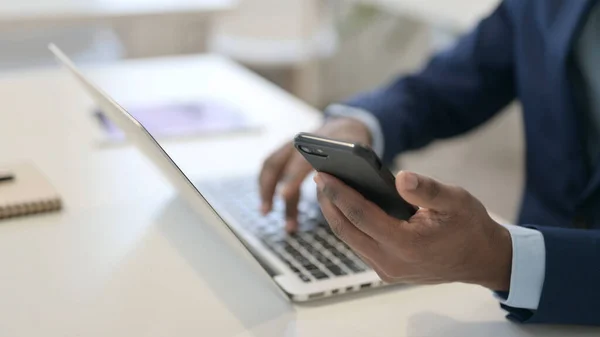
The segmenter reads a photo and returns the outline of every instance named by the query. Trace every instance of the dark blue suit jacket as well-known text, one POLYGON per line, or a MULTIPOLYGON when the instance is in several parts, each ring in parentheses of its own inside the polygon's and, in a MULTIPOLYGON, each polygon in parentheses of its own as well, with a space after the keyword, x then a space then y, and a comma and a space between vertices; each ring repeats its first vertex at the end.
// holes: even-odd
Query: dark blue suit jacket
POLYGON ((586 110, 578 89, 579 73, 573 58, 573 45, 591 9, 599 0, 506 0, 453 48, 434 57, 420 73, 398 79, 386 87, 350 100, 346 104, 368 110, 378 118, 383 130, 386 149, 385 160, 389 161, 399 152, 421 147, 436 139, 451 137, 468 131, 487 121, 516 97, 523 105, 526 136, 526 181, 519 224, 534 227, 543 232, 546 248, 546 274, 539 307, 535 312, 507 307, 509 318, 523 322, 600 325, 600 229, 600 164, 593 169, 586 158, 585 141, 582 117, 586 110))

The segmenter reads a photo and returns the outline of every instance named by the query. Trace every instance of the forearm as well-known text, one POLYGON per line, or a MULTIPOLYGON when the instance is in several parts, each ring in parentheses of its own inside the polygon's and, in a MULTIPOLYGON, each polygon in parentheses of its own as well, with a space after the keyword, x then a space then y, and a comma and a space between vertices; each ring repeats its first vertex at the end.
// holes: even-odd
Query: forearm
POLYGON ((455 47, 434 57, 422 71, 413 75, 400 77, 385 87, 356 97, 342 104, 372 113, 378 120, 384 136, 385 150, 384 161, 389 162, 400 152, 421 147, 438 138, 446 138, 468 131, 486 121, 514 98, 512 39, 512 31, 510 19, 502 4, 490 17, 482 22, 474 31, 462 38, 455 47))

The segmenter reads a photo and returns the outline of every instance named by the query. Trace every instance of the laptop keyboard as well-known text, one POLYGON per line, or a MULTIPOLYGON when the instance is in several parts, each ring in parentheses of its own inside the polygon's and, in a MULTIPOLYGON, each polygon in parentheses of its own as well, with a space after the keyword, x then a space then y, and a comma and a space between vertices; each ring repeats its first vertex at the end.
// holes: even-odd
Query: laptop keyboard
POLYGON ((256 179, 235 179, 218 181, 200 184, 201 189, 219 200, 230 200, 227 204, 228 210, 246 229, 255 235, 291 269, 303 282, 312 282, 365 271, 370 269, 364 262, 349 249, 347 245, 337 238, 322 218, 317 206, 304 201, 299 203, 299 231, 291 235, 284 232, 284 205, 281 199, 274 200, 273 211, 265 217, 259 213, 259 194, 256 179))

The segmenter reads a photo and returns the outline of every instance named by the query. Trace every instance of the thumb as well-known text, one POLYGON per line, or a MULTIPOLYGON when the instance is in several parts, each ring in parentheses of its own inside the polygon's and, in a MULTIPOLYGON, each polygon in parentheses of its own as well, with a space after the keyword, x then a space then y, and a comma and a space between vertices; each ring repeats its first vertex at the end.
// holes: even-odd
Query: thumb
POLYGON ((460 200, 463 200, 461 191, 465 191, 459 188, 443 184, 431 178, 419 175, 411 172, 401 171, 396 177, 396 187, 399 194, 409 203, 424 208, 441 211, 452 211, 459 207, 460 200))

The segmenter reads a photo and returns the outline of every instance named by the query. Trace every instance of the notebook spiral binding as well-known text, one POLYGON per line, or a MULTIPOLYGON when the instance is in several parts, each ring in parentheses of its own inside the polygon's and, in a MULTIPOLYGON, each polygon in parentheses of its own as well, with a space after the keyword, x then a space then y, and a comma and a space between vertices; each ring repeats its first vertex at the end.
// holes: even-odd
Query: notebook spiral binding
POLYGON ((20 204, 0 206, 0 219, 4 219, 14 217, 37 214, 38 213, 57 211, 62 208, 62 201, 59 199, 53 199, 49 200, 42 200, 36 201, 20 204))

